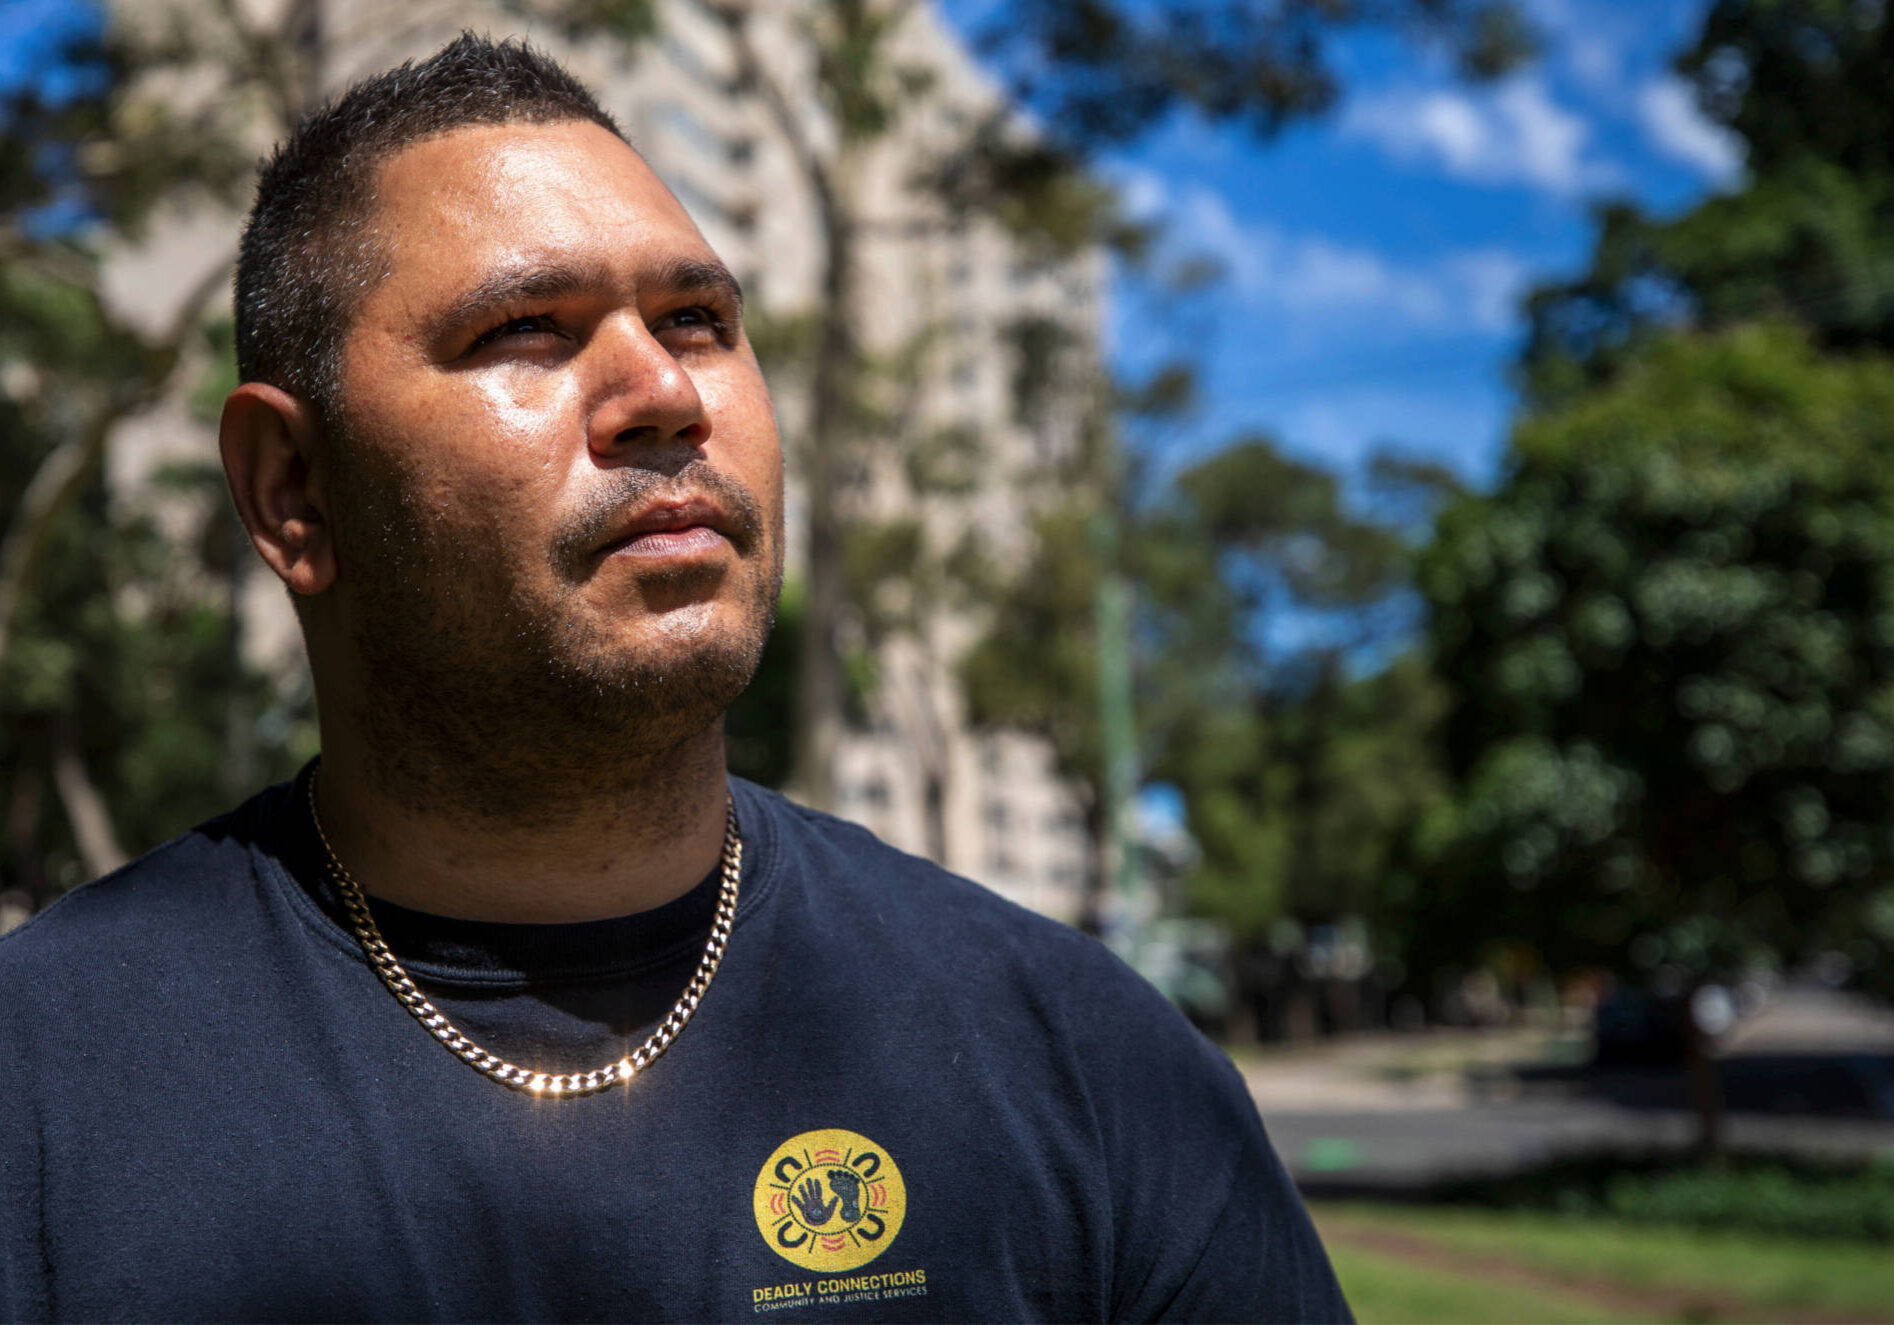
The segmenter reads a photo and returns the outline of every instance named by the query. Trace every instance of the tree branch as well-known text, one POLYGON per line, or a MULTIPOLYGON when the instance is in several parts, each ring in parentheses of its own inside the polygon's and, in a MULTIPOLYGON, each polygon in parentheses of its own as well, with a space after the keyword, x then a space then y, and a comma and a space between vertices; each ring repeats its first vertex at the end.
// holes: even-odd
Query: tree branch
POLYGON ((110 395, 97 413, 78 433, 54 448, 41 462, 28 483, 0 545, 0 661, 6 657, 14 624, 34 569, 56 522, 81 492, 102 461, 111 433, 122 420, 152 405, 166 390, 183 356, 184 342, 202 319, 205 306, 228 279, 228 264, 219 264, 190 291, 162 338, 147 351, 145 370, 131 390, 110 395))
POLYGON ((271 98, 280 123, 293 123, 295 118, 294 106, 299 80, 293 79, 284 65, 281 47, 246 22, 235 0, 217 0, 217 9, 238 45, 255 82, 260 83, 271 98))
POLYGON ((802 170, 815 190, 826 218, 835 212, 836 194, 829 165, 810 139, 806 128, 784 91, 764 66, 758 55, 748 27, 751 9, 747 3, 714 3, 711 8, 729 32, 737 61, 740 79, 753 85, 758 89, 802 170))
POLYGON ((108 873, 127 863, 129 857, 117 839, 107 804, 88 774, 70 731, 62 729, 56 741, 52 761, 53 779, 64 811, 88 875, 93 878, 108 873))

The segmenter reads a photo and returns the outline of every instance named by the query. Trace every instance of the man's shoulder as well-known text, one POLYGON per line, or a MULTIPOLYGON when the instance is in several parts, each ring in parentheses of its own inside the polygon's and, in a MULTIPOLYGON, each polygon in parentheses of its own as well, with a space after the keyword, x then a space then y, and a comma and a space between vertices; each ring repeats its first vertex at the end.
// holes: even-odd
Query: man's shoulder
POLYGON ((1109 1026, 1116 1036, 1134 1041, 1170 1040, 1192 1055, 1209 1047, 1170 1002, 1097 938, 1003 897, 985 886, 884 842, 862 825, 794 803, 775 793, 749 786, 781 837, 770 845, 778 869, 795 877, 808 924, 852 948, 874 952, 880 970, 899 972, 903 984, 962 1004, 1001 1003, 1074 1028, 1109 1026))
POLYGON ((87 970, 105 970, 132 954, 187 942, 194 928, 215 926, 228 919, 235 895, 255 888, 251 849, 257 817, 273 796, 283 795, 285 787, 273 787, 228 812, 204 822, 104 876, 69 891, 26 922, 0 937, 0 974, 10 985, 69 970, 74 959, 82 956, 87 970))
POLYGON ((984 885, 888 843, 857 822, 799 804, 778 793, 748 784, 740 784, 767 812, 781 838, 768 844, 779 870, 796 874, 814 888, 823 905, 872 910, 885 920, 946 937, 982 936, 1008 948, 1026 948, 1042 956, 1054 953, 1079 962, 1114 959, 1101 943, 1071 926, 1020 905, 984 885))

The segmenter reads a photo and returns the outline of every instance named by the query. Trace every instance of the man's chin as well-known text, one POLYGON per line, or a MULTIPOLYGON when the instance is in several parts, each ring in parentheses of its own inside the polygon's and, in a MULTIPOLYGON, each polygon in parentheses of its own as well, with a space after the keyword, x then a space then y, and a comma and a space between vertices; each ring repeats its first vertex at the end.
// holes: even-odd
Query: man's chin
POLYGON ((722 698, 725 708, 748 686, 774 624, 776 593, 763 596, 760 586, 748 586, 749 592, 737 595, 727 583, 722 591, 700 596, 680 594, 668 602, 656 595, 649 596, 640 612, 597 621, 582 640, 570 640, 572 655, 592 654, 594 677, 618 679, 610 686, 628 696, 655 700, 661 693, 683 696, 701 692, 722 698))
POLYGON ((656 769, 684 754, 698 738, 716 730, 724 712, 750 682, 759 650, 725 636, 696 648, 672 647, 618 655, 547 658, 537 665, 487 671, 477 680, 472 667, 453 688, 376 694, 360 717, 367 729, 382 732, 388 792, 411 803, 458 806, 479 815, 505 816, 520 822, 563 813, 559 808, 656 769))
MULTIPOLYGON (((615 611, 586 594, 566 598, 554 609, 442 613, 438 597, 389 594, 354 634, 365 674, 375 678, 358 719, 393 756, 389 763, 413 782, 412 795, 440 793, 469 805, 493 806, 625 776, 676 755, 685 743, 715 729, 723 712, 749 686, 772 623, 774 603, 763 585, 750 584, 746 594, 727 582, 723 592, 680 594, 666 607, 653 600, 615 611)), ((463 604, 494 601, 477 593, 460 599, 463 604)))
POLYGON ((565 680, 572 685, 571 712, 590 712, 589 721, 619 728, 627 738, 651 738, 661 731, 686 734, 708 727, 748 687, 760 659, 762 640, 716 628, 715 614, 710 605, 677 610, 647 623, 637 646, 596 658, 565 680))
POLYGON ((709 600, 683 604, 654 616, 649 624, 659 648, 674 647, 693 652, 717 630, 718 619, 717 605, 709 600))

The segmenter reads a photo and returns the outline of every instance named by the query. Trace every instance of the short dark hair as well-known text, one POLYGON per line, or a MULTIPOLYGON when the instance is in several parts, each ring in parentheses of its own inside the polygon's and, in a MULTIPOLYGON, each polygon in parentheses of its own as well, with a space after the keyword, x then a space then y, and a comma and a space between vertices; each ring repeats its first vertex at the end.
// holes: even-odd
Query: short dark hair
POLYGON ((556 61, 518 38, 497 42, 467 31, 419 64, 411 60, 359 83, 307 114, 261 168, 254 202, 242 238, 235 280, 235 341, 239 380, 266 382, 312 402, 321 418, 332 419, 338 406, 341 346, 360 298, 367 292, 379 254, 370 232, 378 170, 388 157, 423 139, 475 125, 590 121, 625 139, 619 127, 588 90, 556 61))

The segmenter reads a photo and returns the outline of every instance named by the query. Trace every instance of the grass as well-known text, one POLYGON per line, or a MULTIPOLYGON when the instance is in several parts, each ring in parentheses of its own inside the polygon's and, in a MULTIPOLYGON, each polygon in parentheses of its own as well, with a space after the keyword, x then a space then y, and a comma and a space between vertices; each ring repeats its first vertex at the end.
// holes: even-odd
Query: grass
POLYGON ((1568 1321, 1782 1319, 1894 1320, 1894 1256, 1885 1244, 1824 1242, 1788 1237, 1664 1227, 1526 1211, 1503 1212, 1447 1206, 1393 1207, 1336 1203, 1314 1208, 1343 1284, 1363 1325, 1440 1321, 1568 1321))
POLYGON ((1433 1197, 1446 1204, 1529 1210, 1734 1233, 1894 1245, 1894 1167, 1885 1161, 1847 1164, 1765 1155, 1730 1156, 1722 1164, 1704 1165, 1666 1154, 1581 1155, 1504 1177, 1471 1180, 1437 1189, 1433 1197))
POLYGON ((1538 1325, 1590 1325, 1594 1322, 1633 1321, 1641 1317, 1613 1314, 1588 1299, 1474 1279, 1456 1271, 1431 1268, 1341 1245, 1331 1245, 1330 1254, 1339 1280, 1360 1325, 1425 1325, 1436 1322, 1464 1325, 1511 1325, 1531 1321, 1538 1325))

